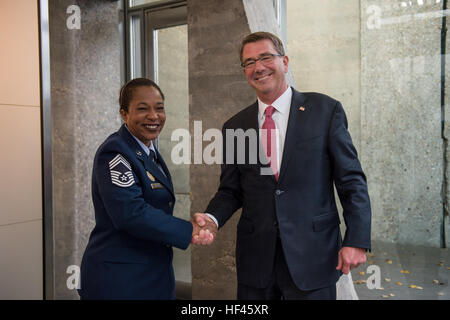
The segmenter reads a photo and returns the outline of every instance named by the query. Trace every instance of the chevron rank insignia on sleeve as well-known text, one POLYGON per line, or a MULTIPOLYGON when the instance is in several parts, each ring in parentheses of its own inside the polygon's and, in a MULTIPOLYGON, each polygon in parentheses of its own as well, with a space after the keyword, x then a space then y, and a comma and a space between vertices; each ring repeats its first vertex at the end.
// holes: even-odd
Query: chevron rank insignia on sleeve
POLYGON ((128 187, 134 184, 135 181, 133 175, 131 167, 127 160, 126 160, 118 153, 109 163, 110 170, 112 183, 120 187, 128 187))

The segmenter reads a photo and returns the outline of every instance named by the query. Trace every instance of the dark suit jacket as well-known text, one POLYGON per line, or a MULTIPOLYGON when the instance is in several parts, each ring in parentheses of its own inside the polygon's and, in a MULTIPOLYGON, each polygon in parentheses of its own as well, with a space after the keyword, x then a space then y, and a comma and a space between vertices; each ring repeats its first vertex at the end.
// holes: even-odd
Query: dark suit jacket
POLYGON ((123 124, 118 132, 111 135, 99 148, 95 156, 92 179, 92 193, 96 224, 92 232, 82 260, 81 269, 81 288, 79 292, 82 299, 174 299, 174 274, 172 264, 173 253, 172 246, 186 250, 190 242, 192 231, 192 223, 172 216, 175 198, 170 174, 159 153, 157 153, 167 178, 145 153, 123 124))
MULTIPOLYGON (((223 163, 219 189, 205 211, 218 218, 219 227, 223 226, 236 210, 242 207, 242 214, 237 227, 236 259, 238 282, 248 286, 263 288, 267 286, 272 271, 277 235, 281 238, 285 258, 293 280, 300 290, 309 290, 334 285, 341 273, 335 269, 338 262, 338 252, 342 245, 370 249, 371 210, 365 177, 347 128, 347 121, 341 103, 323 94, 296 92, 294 88, 278 183, 272 175, 260 175, 261 163, 249 164, 249 143, 245 146, 247 161, 238 165, 234 146, 234 163, 223 163), (335 200, 333 184, 335 185, 343 208, 343 215, 347 229, 342 243, 339 226, 340 221, 335 200)), ((223 127, 224 138, 227 129, 258 130, 258 104, 254 103, 228 120, 223 127)), ((231 150, 224 141, 224 159, 231 150)))

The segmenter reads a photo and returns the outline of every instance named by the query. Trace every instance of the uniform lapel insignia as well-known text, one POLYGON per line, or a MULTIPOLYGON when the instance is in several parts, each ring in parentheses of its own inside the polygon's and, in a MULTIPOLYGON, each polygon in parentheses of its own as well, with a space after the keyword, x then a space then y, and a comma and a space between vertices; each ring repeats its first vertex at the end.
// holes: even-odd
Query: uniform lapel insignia
POLYGON ((149 178, 153 183, 155 180, 156 180, 152 174, 148 171, 146 171, 149 178))
POLYGON ((136 154, 139 156, 142 156, 142 152, 140 150, 136 150, 136 154))
POLYGON ((112 183, 120 187, 128 187, 134 184, 135 181, 131 167, 127 160, 126 160, 118 153, 109 163, 110 172, 111 176, 112 183))

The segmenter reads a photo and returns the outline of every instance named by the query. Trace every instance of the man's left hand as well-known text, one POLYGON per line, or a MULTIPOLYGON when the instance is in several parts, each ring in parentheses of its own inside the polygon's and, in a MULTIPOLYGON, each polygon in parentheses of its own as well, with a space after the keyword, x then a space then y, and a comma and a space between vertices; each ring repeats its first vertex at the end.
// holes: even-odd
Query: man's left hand
POLYGON ((335 270, 342 270, 343 274, 348 274, 351 269, 358 267, 362 263, 366 262, 366 250, 364 249, 352 247, 342 247, 338 255, 338 265, 335 270))

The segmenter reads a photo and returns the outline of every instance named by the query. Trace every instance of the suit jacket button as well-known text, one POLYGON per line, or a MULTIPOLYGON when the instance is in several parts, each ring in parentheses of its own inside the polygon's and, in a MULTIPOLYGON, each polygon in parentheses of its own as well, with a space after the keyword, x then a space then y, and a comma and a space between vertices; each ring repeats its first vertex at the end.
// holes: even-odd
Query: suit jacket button
POLYGON ((284 192, 280 190, 278 188, 275 192, 276 195, 278 196, 282 194, 284 192))

